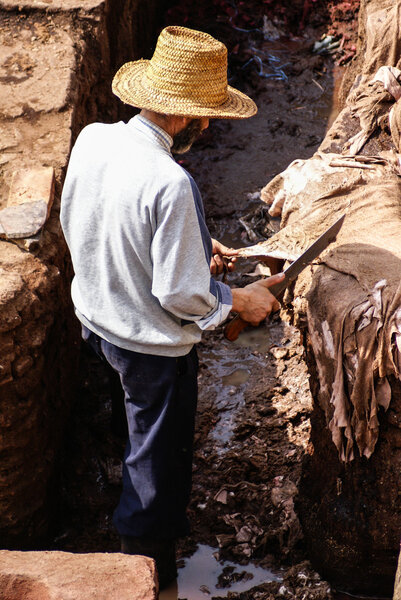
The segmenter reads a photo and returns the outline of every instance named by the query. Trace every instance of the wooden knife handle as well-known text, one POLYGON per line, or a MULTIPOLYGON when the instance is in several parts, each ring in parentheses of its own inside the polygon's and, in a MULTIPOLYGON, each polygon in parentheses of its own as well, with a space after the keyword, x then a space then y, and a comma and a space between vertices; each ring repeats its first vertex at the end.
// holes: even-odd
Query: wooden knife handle
POLYGON ((250 324, 245 321, 237 314, 230 322, 225 325, 224 330, 224 335, 227 340, 231 341, 235 341, 238 337, 242 330, 250 324))
MULTIPOLYGON (((244 320, 237 314, 232 320, 225 325, 224 330, 224 335, 227 340, 232 341, 236 340, 243 329, 251 324, 244 320)), ((287 280, 285 279, 269 287, 269 291, 280 301, 288 284, 287 280)))
MULTIPOLYGON (((243 320, 238 314, 233 319, 226 324, 224 328, 224 335, 227 340, 231 341, 235 341, 244 328, 248 327, 251 324, 243 320)), ((272 311, 266 319, 271 319, 277 311, 272 311)))

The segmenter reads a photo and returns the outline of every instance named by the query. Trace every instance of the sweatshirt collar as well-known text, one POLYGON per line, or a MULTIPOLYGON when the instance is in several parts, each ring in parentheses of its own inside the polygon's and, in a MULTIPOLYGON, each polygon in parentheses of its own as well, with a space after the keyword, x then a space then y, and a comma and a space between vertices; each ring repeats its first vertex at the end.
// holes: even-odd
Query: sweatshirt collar
POLYGON ((138 114, 129 121, 129 125, 133 125, 147 136, 156 141, 162 146, 169 152, 171 151, 171 147, 173 143, 173 139, 166 131, 156 124, 148 119, 139 114, 138 114))

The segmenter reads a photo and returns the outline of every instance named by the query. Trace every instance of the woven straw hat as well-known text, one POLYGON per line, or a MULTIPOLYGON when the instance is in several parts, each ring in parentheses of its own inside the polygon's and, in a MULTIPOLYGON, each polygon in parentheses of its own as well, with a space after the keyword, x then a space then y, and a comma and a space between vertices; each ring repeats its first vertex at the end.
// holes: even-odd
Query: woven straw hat
POLYGON ((247 95, 227 85, 227 49, 225 45, 208 34, 179 26, 170 26, 163 29, 158 39, 153 57, 149 60, 140 60, 124 64, 115 75, 112 84, 112 90, 122 101, 130 105, 161 113, 182 116, 239 119, 251 117, 258 111, 255 104, 247 95))

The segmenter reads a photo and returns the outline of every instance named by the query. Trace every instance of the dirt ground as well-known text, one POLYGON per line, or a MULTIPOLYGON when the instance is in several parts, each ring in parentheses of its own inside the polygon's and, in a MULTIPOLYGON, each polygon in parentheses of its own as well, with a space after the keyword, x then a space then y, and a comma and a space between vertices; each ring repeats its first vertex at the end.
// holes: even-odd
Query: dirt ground
MULTIPOLYGON (((224 339, 222 330, 206 334, 200 346, 199 405, 195 443, 193 494, 189 510, 193 531, 191 537, 179 543, 179 556, 184 559, 201 543, 215 547, 220 559, 230 559, 243 567, 223 574, 222 595, 243 600, 276 598, 314 600, 335 598, 330 588, 310 566, 302 541, 302 530, 296 514, 297 489, 303 457, 308 450, 309 420, 312 405, 301 334, 277 315, 257 329, 245 332, 235 344, 224 339), (280 570, 281 579, 238 594, 229 591, 229 584, 239 578, 250 560, 269 568, 280 570)), ((201 189, 211 235, 233 247, 248 245, 269 235, 280 225, 269 218, 257 195, 260 189, 293 160, 313 155, 338 109, 332 98, 340 82, 343 66, 353 56, 356 31, 357 3, 312 3, 304 18, 305 4, 299 3, 298 24, 284 12, 273 13, 272 3, 265 2, 265 16, 245 9, 242 1, 232 13, 225 2, 213 2, 213 8, 219 11, 222 35, 234 56, 230 64, 230 83, 251 95, 259 106, 258 116, 246 121, 215 121, 189 153, 177 159, 190 171, 201 189), (313 52, 313 45, 329 32, 342 46, 333 47, 332 54, 313 52)), ((83 350, 82 383, 77 400, 62 477, 63 496, 60 508, 60 526, 53 548, 76 551, 117 551, 119 542, 110 521, 119 493, 123 437, 111 430, 110 375, 87 350, 83 350)), ((239 286, 253 281, 261 269, 256 262, 239 262, 237 271, 227 277, 230 285, 239 286)), ((185 2, 180 2, 166 17, 202 29, 202 15, 197 15, 199 23, 188 22, 185 2)))

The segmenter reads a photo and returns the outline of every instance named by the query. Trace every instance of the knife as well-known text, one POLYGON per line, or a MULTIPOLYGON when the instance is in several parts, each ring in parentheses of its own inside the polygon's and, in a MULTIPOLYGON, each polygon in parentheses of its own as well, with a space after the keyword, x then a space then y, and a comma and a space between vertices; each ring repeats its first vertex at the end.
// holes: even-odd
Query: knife
MULTIPOLYGON (((309 246, 307 250, 284 271, 285 277, 281 282, 275 284, 268 288, 271 293, 278 299, 279 299, 285 290, 297 277, 311 261, 312 261, 335 240, 338 233, 341 228, 346 215, 344 214, 332 225, 314 242, 309 246)), ((224 336, 230 341, 235 341, 238 337, 239 333, 250 324, 237 315, 224 327, 224 336)))

